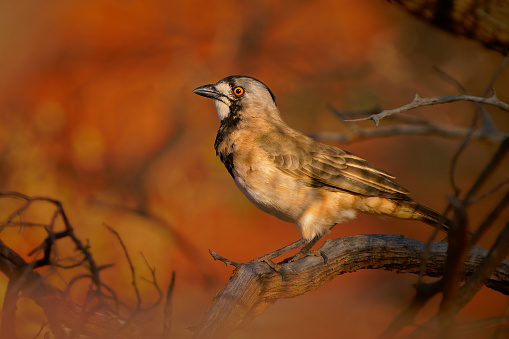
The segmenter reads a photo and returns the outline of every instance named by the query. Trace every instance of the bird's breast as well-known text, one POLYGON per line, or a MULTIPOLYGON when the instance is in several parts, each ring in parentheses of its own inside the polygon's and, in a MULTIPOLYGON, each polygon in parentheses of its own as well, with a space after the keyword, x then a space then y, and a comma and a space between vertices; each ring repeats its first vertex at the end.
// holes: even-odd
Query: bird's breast
POLYGON ((236 173, 234 180, 237 186, 252 203, 260 209, 284 221, 295 223, 306 209, 312 194, 302 183, 289 177, 285 174, 271 166, 265 166, 262 161, 259 163, 253 163, 249 168, 236 163, 236 173))
POLYGON ((249 200, 260 209, 284 221, 295 223, 306 209, 313 194, 303 182, 291 177, 279 170, 269 158, 264 150, 257 145, 258 134, 253 132, 248 128, 232 130, 227 134, 219 133, 215 145, 216 151, 221 160, 233 178, 236 185, 249 200))

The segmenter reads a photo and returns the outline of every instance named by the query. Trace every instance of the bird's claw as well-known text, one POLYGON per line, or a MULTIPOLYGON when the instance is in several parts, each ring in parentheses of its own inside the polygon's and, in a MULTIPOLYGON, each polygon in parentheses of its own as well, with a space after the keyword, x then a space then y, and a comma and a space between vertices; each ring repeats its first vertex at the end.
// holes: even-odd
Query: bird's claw
POLYGON ((295 255, 289 258, 284 259, 281 263, 289 263, 294 262, 308 256, 313 256, 320 257, 324 260, 324 264, 328 263, 328 258, 326 254, 320 250, 318 249, 316 250, 300 251, 295 255))
POLYGON ((275 263, 272 259, 260 259, 259 261, 264 263, 266 264, 276 272, 280 274, 281 266, 279 263, 275 263))
MULTIPOLYGON (((251 260, 251 262, 261 262, 266 264, 273 270, 277 273, 281 274, 284 280, 286 276, 285 272, 281 271, 281 267, 280 263, 275 263, 270 256, 265 256, 263 257, 262 257, 251 260)), ((229 266, 229 265, 233 266, 237 269, 246 264, 246 263, 237 262, 226 259, 226 258, 219 255, 215 252, 209 249, 209 252, 214 259, 214 260, 218 260, 221 261, 227 265, 225 266, 229 266)))

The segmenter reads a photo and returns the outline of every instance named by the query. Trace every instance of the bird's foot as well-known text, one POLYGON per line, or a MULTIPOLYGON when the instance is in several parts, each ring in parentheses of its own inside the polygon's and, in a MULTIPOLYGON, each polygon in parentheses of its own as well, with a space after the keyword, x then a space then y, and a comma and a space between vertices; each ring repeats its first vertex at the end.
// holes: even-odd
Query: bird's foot
POLYGON ((261 259, 255 259, 253 260, 257 260, 266 264, 272 269, 276 272, 279 273, 281 272, 281 266, 279 263, 275 263, 272 259, 263 259, 259 258, 261 259))
POLYGON ((279 273, 281 268, 280 264, 276 263, 272 260, 274 257, 271 253, 261 257, 253 259, 247 263, 238 262, 232 261, 224 257, 209 249, 209 252, 211 256, 212 256, 214 260, 218 260, 222 262, 227 266, 233 266, 238 269, 239 268, 243 265, 245 265, 249 263, 250 262, 261 262, 267 264, 270 268, 279 273))
POLYGON ((272 268, 278 273, 280 268, 280 264, 281 263, 277 264, 272 260, 274 259, 307 243, 305 239, 301 239, 297 241, 288 245, 273 252, 269 253, 265 255, 252 260, 253 261, 258 261, 263 262, 270 266, 272 268))
MULTIPOLYGON (((250 263, 255 262, 261 262, 266 264, 276 272, 282 274, 284 279, 285 277, 284 271, 280 269, 282 264, 294 262, 307 256, 321 256, 326 264, 328 259, 323 251, 317 250, 309 250, 321 237, 315 237, 309 241, 303 238, 280 249, 260 257, 254 259, 248 262, 250 263), (278 257, 304 245, 304 246, 294 257, 287 258, 277 264, 272 260, 278 257)), ((234 262, 223 257, 211 250, 209 252, 215 260, 221 261, 227 265, 231 265, 237 268, 239 268, 247 263, 234 262)))
POLYGON ((281 262, 284 263, 289 263, 294 262, 303 258, 310 256, 322 257, 323 260, 326 265, 328 258, 325 253, 318 249, 316 250, 307 250, 303 248, 303 249, 293 256, 285 259, 281 262))

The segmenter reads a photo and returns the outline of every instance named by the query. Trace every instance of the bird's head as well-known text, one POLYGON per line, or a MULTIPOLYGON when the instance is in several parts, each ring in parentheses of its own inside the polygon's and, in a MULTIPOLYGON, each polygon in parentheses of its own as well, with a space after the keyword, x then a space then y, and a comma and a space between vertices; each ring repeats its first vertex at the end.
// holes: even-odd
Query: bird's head
POLYGON ((194 93, 214 100, 220 121, 228 117, 256 117, 260 118, 264 115, 279 117, 279 113, 275 101, 275 97, 268 87, 260 81, 254 78, 246 76, 230 76, 221 80, 215 84, 201 86, 193 90, 194 93))

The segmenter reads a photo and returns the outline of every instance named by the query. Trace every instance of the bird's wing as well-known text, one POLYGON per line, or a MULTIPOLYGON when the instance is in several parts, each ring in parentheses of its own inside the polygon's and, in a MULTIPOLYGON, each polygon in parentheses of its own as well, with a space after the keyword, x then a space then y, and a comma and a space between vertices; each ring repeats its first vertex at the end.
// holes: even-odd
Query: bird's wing
POLYGON ((394 181, 394 177, 382 170, 370 164, 363 159, 350 153, 335 147, 319 143, 311 139, 293 138, 281 138, 268 143, 264 142, 262 147, 270 158, 279 169, 287 174, 304 181, 311 186, 325 186, 366 196, 380 196, 398 199, 410 199, 405 195, 409 192, 394 181))

